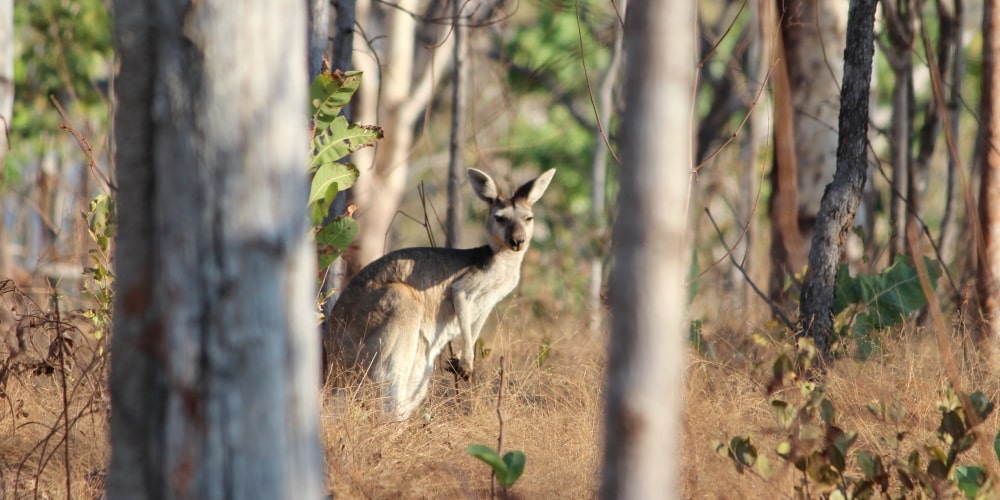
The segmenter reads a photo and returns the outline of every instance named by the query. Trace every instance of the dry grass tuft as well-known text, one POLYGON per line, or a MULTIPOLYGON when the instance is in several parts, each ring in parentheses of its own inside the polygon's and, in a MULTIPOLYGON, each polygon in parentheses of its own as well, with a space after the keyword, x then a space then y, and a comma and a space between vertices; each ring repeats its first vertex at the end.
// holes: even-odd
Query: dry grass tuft
POLYGON ((108 401, 106 389, 106 355, 103 349, 104 342, 95 338, 87 320, 75 314, 58 312, 48 300, 23 293, 7 280, 0 284, 0 417, 0 498, 99 498, 103 492, 103 475, 109 453, 107 425, 108 401))
POLYGON ((519 449, 527 455, 525 473, 509 493, 519 498, 588 498, 596 496, 599 452, 602 371, 601 340, 582 338, 573 330, 555 326, 523 328, 511 326, 484 340, 492 354, 477 363, 477 374, 471 383, 460 382, 457 390, 452 377, 439 370, 432 383, 431 393, 418 416, 406 423, 387 422, 381 415, 377 393, 365 385, 351 388, 356 397, 332 396, 324 402, 323 429, 327 455, 330 487, 335 497, 350 498, 488 498, 490 493, 490 468, 465 452, 469 444, 483 444, 496 448, 498 432, 497 399, 500 353, 505 357, 505 385, 502 406, 505 419, 503 452, 519 449), (539 355, 544 339, 548 339, 549 355, 543 361, 539 355))

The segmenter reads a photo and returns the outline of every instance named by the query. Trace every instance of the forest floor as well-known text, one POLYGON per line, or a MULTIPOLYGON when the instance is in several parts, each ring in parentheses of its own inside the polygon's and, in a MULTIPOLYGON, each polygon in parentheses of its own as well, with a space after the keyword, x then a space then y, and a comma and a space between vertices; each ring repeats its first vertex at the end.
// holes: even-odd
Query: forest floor
MULTIPOLYGON (((381 416, 378 403, 362 389, 346 397, 334 397, 332 388, 323 389, 322 437, 326 453, 328 486, 334 498, 490 498, 490 468, 465 452, 471 443, 496 447, 499 431, 497 403, 501 354, 504 358, 503 451, 522 450, 527 458, 524 475, 509 491, 511 499, 595 498, 598 491, 602 440, 602 405, 606 339, 587 335, 583 318, 555 318, 543 323, 520 311, 517 301, 501 304, 483 339, 489 355, 478 361, 474 380, 457 384, 441 369, 435 377, 430 397, 415 417, 406 423, 390 423, 381 416)), ((11 358, 17 339, 5 338, 0 350, 0 498, 96 498, 101 495, 110 449, 108 441, 105 339, 95 339, 92 330, 71 328, 61 362, 57 331, 40 325, 22 334, 28 353, 11 358), (61 365, 68 366, 64 387, 61 365), (65 439, 68 414, 69 440, 65 439)), ((735 316, 704 321, 706 338, 714 351, 710 358, 689 350, 682 464, 682 498, 793 498, 803 474, 777 456, 775 448, 788 435, 771 412, 770 399, 802 400, 795 386, 769 387, 773 362, 787 341, 764 319, 757 321, 735 316), (739 473, 731 460, 717 453, 713 443, 746 434, 774 467, 768 479, 748 470, 739 473)), ((892 458, 940 444, 936 435, 942 417, 938 406, 947 380, 934 337, 911 325, 883 335, 882 348, 866 362, 843 358, 830 365, 824 391, 837 411, 837 426, 859 434, 853 450, 865 450, 892 458), (893 419, 869 408, 896 408, 893 419)), ((981 390, 996 403, 1000 384, 970 364, 960 364, 965 391, 981 390)), ((991 444, 999 423, 994 413, 983 423, 982 432, 991 444)), ((962 455, 962 463, 985 463, 979 446, 962 455)), ((84 317, 67 317, 68 325, 84 325, 84 317)), ((891 478, 890 491, 898 491, 899 479, 891 478)), ((960 335, 952 339, 956 348, 967 340, 960 335)))

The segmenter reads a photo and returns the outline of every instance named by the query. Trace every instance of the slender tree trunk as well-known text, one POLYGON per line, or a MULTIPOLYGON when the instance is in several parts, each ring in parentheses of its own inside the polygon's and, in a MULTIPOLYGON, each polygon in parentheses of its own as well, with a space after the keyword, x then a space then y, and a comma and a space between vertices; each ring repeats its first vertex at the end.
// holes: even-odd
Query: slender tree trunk
MULTIPOLYGON (((393 5, 389 15, 387 39, 389 46, 381 58, 377 59, 370 53, 355 53, 355 68, 364 71, 356 120, 360 123, 376 123, 391 131, 375 148, 360 151, 354 155, 362 174, 351 190, 351 201, 358 206, 359 233, 347 257, 348 275, 352 275, 385 252, 391 223, 399 207, 408 176, 409 158, 414 139, 415 123, 430 101, 434 88, 451 67, 454 37, 448 37, 434 49, 430 56, 430 63, 415 77, 414 72, 416 20, 413 14, 420 4, 415 0, 401 0, 393 5)), ((362 21, 371 7, 370 0, 363 0, 358 5, 358 20, 362 21)))
POLYGON ((346 71, 352 68, 352 62, 354 46, 356 15, 356 0, 333 0, 335 9, 335 31, 333 35, 333 42, 331 68, 346 71))
POLYGON ((694 1, 631 0, 626 14, 625 45, 627 53, 625 77, 626 111, 622 128, 624 163, 621 173, 618 215, 613 238, 614 267, 610 280, 612 334, 609 349, 604 455, 601 497, 609 499, 671 498, 680 494, 680 462, 685 362, 685 280, 689 248, 686 230, 686 196, 692 159, 691 97, 693 88, 696 46, 694 1))
POLYGON ((906 232, 908 217, 908 201, 912 192, 910 182, 913 178, 911 140, 913 132, 912 53, 914 47, 915 25, 915 14, 909 2, 898 2, 894 0, 883 1, 883 17, 889 33, 890 49, 888 60, 894 74, 890 146, 892 162, 892 186, 890 208, 890 262, 894 261, 897 256, 906 254, 906 232))
POLYGON ((835 127, 840 108, 840 96, 845 40, 844 36, 846 0, 778 0, 782 24, 782 33, 789 77, 795 141, 794 145, 797 163, 798 193, 798 223, 806 242, 806 254, 826 184, 832 179, 837 165, 838 134, 835 127))
MULTIPOLYGON (((453 1, 452 6, 454 47, 453 48, 453 73, 451 131, 449 149, 447 196, 446 247, 455 249, 461 242, 462 203, 461 186, 465 168, 464 156, 466 137, 465 117, 467 109, 467 100, 469 82, 468 53, 468 31, 467 20, 462 17, 463 2, 453 1)), ((474 11, 475 5, 468 6, 474 11)))
POLYGON ((951 75, 946 80, 951 83, 947 104, 948 109, 945 122, 949 129, 946 134, 950 133, 950 140, 945 136, 949 147, 945 205, 943 212, 938 243, 941 253, 941 258, 945 265, 952 263, 955 253, 956 219, 955 214, 956 200, 959 194, 957 178, 962 165, 957 155, 958 151, 951 148, 959 136, 962 107, 961 86, 952 83, 962 81, 965 73, 965 56, 962 41, 962 27, 964 20, 963 0, 954 0, 950 12, 944 2, 938 2, 938 12, 943 24, 942 36, 949 39, 948 46, 951 52, 951 63, 944 71, 951 75))
POLYGON ((833 310, 834 284, 842 250, 860 202, 867 175, 867 140, 870 87, 874 49, 874 21, 876 0, 851 0, 847 28, 847 46, 844 53, 844 73, 839 120, 840 139, 837 151, 837 169, 832 183, 827 186, 820 206, 809 254, 809 264, 802 291, 800 311, 802 334, 813 339, 821 356, 828 360, 833 329, 833 310))
MULTIPOLYGON (((602 330, 604 308, 602 304, 602 293, 604 285, 604 250, 607 227, 606 220, 607 172, 609 131, 614 101, 614 90, 620 70, 623 51, 623 26, 617 26, 615 39, 612 49, 612 56, 601 82, 597 96, 598 115, 597 120, 601 126, 596 136, 591 168, 592 180, 591 203, 591 215, 594 232, 593 237, 596 242, 593 246, 595 253, 590 260, 590 278, 588 294, 588 304, 590 311, 589 331, 593 336, 602 330)), ((616 6, 621 12, 627 11, 627 0, 620 0, 616 6)))
POLYGON ((1000 95, 998 91, 1000 84, 1000 69, 997 64, 1000 53, 1000 11, 995 0, 986 0, 984 4, 983 27, 983 65, 981 122, 985 130, 981 169, 981 179, 979 199, 979 220, 983 237, 983 248, 979 250, 977 283, 980 307, 984 318, 983 328, 980 337, 985 351, 995 356, 1000 350, 997 346, 1000 341, 1000 95))
POLYGON ((236 6, 221 0, 116 0, 114 4, 115 40, 120 61, 115 136, 119 185, 117 286, 110 384, 112 454, 107 487, 108 498, 321 498, 324 474, 319 443, 317 381, 319 375, 318 332, 313 320, 315 258, 306 224, 304 168, 306 164, 306 15, 304 3, 249 0, 236 6))
MULTIPOLYGON (((771 229, 772 236, 770 253, 772 261, 769 294, 772 299, 780 303, 790 302, 785 292, 785 280, 801 271, 806 264, 807 247, 799 226, 798 177, 798 159, 795 146, 795 119, 788 70, 788 63, 782 37, 778 37, 775 42, 777 56, 781 59, 776 64, 771 82, 775 108, 774 131, 775 149, 771 175, 772 195, 770 199, 771 229)), ((790 291, 796 292, 797 286, 790 291)))
POLYGON ((310 82, 320 74, 329 46, 329 8, 330 0, 306 0, 308 9, 308 58, 309 78, 310 82))
MULTIPOLYGON (((13 0, 0 0, 0 185, 6 184, 4 177, 6 155, 10 147, 8 140, 12 116, 12 110, 14 95, 14 41, 13 0)), ((0 277, 12 277, 14 264, 8 240, 8 230, 6 218, 0 220, 0 277)), ((2 199, 0 199, 0 213, 3 213, 2 199)))

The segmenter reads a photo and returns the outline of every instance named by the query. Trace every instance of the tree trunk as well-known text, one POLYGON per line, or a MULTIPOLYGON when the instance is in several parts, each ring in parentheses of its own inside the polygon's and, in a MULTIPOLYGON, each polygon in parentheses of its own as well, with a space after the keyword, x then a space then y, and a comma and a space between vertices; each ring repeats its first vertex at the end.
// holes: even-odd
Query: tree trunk
POLYGON ((605 440, 601 498, 670 498, 680 493, 680 461, 685 362, 685 281, 689 248, 686 230, 686 195, 692 161, 692 126, 690 118, 695 61, 695 3, 690 1, 631 0, 626 14, 625 45, 627 52, 625 78, 626 110, 622 131, 624 162, 621 172, 618 215, 613 238, 614 267, 610 280, 612 336, 609 345, 605 440))
MULTIPOLYGON (((448 173, 447 195, 446 248, 456 248, 460 245, 461 237, 462 207, 461 186, 465 168, 464 159, 466 136, 465 113, 466 115, 469 79, 468 56, 468 27, 462 17, 462 9, 465 3, 454 1, 452 7, 454 44, 453 49, 453 74, 451 126, 448 173)), ((468 6, 474 11, 476 6, 473 4, 468 6)))
POLYGON ((809 264, 801 295, 800 318, 802 334, 813 338, 821 357, 828 359, 833 329, 833 310, 834 284, 843 246, 854 220, 855 213, 860 203, 867 173, 867 140, 870 86, 874 48, 874 20, 876 0, 851 0, 848 19, 847 44, 844 54, 844 73, 839 120, 840 139, 837 151, 837 169, 832 183, 828 185, 822 199, 809 253, 809 264))
MULTIPOLYGON (((390 132, 374 149, 368 148, 355 154, 355 160, 362 173, 350 192, 351 201, 358 206, 359 230, 354 244, 346 257, 348 266, 347 274, 352 275, 385 252, 390 226, 401 201, 407 178, 410 152, 413 143, 415 123, 428 103, 439 80, 450 71, 453 37, 449 36, 434 48, 429 62, 416 77, 414 73, 416 20, 413 14, 419 7, 417 0, 401 0, 391 6, 387 30, 388 48, 378 60, 370 53, 355 52, 355 67, 364 72, 356 121, 360 123, 377 123, 390 132)), ((362 0, 358 5, 358 20, 362 23, 372 6, 370 0, 362 0)))
MULTIPOLYGON (((623 53, 623 27, 616 24, 615 38, 609 63, 601 82, 597 96, 598 115, 595 120, 599 124, 591 166, 592 187, 591 194, 591 213, 595 242, 592 246, 595 252, 590 261, 590 278, 588 294, 588 306, 590 310, 589 330, 592 335, 598 334, 603 327, 604 309, 602 302, 602 293, 604 285, 604 257, 606 225, 607 167, 610 136, 609 128, 614 102, 614 88, 618 79, 623 53)), ((627 10, 627 0, 621 0, 616 6, 621 13, 627 10)))
MULTIPOLYGON (((799 227, 798 176, 798 158, 795 145, 795 119, 789 75, 789 63, 785 53, 784 43, 780 37, 774 42, 778 59, 771 82, 774 99, 774 154, 771 178, 772 194, 769 205, 772 237, 770 252, 772 260, 772 270, 770 278, 769 295, 776 303, 788 303, 785 284, 787 278, 801 272, 806 263, 807 247, 799 227)), ((796 292, 797 284, 791 292, 796 292)))
POLYGON ((981 122, 985 130, 981 169, 981 180, 979 199, 979 220, 983 237, 983 248, 979 249, 977 285, 980 306, 984 320, 983 328, 980 337, 986 351, 995 355, 998 350, 997 345, 1000 340, 1000 96, 997 91, 1000 79, 997 63, 1000 52, 1000 11, 995 0, 985 0, 984 5, 983 28, 983 65, 981 122))
POLYGON ((892 178, 890 212, 890 233, 889 261, 894 262, 897 256, 906 254, 906 238, 909 215, 908 200, 913 201, 910 194, 914 194, 912 183, 914 173, 912 160, 911 139, 913 133, 913 90, 913 75, 912 52, 914 47, 915 27, 916 22, 914 8, 909 2, 890 1, 883 1, 883 17, 889 35, 890 51, 887 58, 894 75, 890 144, 892 163, 892 178))
POLYGON ((825 188, 833 177, 837 166, 838 133, 835 127, 840 108, 841 82, 843 78, 843 53, 845 46, 846 5, 844 0, 779 0, 783 39, 790 83, 798 174, 799 224, 808 243, 825 188))
POLYGON ((308 55, 309 81, 311 82, 320 74, 329 46, 329 8, 330 0, 306 0, 308 9, 308 55))
MULTIPOLYGON (((947 113, 944 121, 948 129, 944 132, 948 149, 948 167, 945 204, 941 222, 938 244, 940 249, 942 262, 946 265, 951 264, 955 255, 956 239, 956 201, 959 195, 957 178, 962 167, 955 142, 959 136, 962 101, 961 86, 951 84, 947 102, 947 113)), ((964 10, 962 0, 954 0, 950 12, 943 2, 938 2, 938 11, 942 24, 942 38, 949 38, 948 47, 951 52, 951 64, 946 67, 950 77, 946 80, 950 83, 963 80, 965 70, 965 54, 962 42, 962 28, 964 21, 964 10)))
POLYGON ((224 1, 116 0, 113 4, 116 48, 120 58, 115 137, 119 185, 117 286, 110 383, 112 455, 107 486, 108 498, 321 498, 324 478, 318 428, 319 334, 313 320, 315 258, 306 223, 305 145, 308 140, 306 109, 306 15, 303 2, 246 1, 236 7, 224 1))
MULTIPOLYGON (((12 117, 12 110, 14 95, 14 56, 15 50, 14 41, 13 0, 0 0, 0 184, 5 184, 4 174, 5 170, 5 158, 10 146, 8 142, 12 117)), ((10 245, 8 241, 8 228, 6 219, 0 219, 0 277, 13 277, 14 264, 10 245)))

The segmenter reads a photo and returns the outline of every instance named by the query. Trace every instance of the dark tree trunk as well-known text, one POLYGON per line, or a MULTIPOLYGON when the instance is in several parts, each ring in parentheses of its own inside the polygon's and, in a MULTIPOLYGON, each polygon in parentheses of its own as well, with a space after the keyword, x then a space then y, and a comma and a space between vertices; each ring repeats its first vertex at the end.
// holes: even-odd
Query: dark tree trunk
POLYGON ((829 355, 833 330, 833 311, 834 285, 842 248, 853 222, 866 180, 867 162, 867 140, 870 87, 874 49, 874 27, 876 0, 851 0, 848 18, 847 45, 844 55, 844 73, 839 120, 840 141, 837 151, 837 169, 832 183, 828 185, 823 195, 809 254, 809 265, 803 287, 800 310, 801 334, 814 340, 821 356, 825 358, 829 355))

